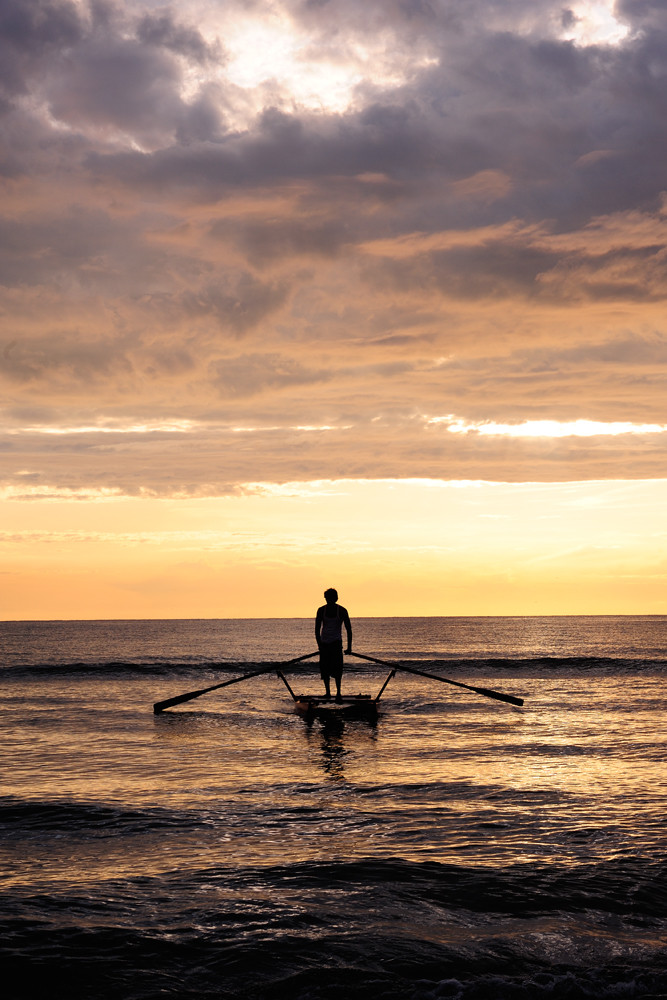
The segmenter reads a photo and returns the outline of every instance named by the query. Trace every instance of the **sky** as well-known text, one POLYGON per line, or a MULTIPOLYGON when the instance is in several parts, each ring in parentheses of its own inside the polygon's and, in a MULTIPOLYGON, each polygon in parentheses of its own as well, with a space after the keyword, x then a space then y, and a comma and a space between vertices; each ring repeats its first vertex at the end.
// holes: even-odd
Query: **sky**
POLYGON ((667 357, 667 3, 663 0, 465 0, 116 0, 0 0, 0 584, 3 619, 310 616, 330 585, 353 615, 667 614, 667 499, 665 373, 667 357))

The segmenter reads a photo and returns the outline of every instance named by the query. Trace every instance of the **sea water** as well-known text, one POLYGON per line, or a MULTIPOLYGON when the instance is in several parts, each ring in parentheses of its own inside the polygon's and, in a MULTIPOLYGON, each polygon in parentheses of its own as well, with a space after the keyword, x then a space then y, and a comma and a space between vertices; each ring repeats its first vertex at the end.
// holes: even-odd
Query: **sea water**
MULTIPOLYGON (((169 621, 0 623, 2 761, 0 924, 4 994, 10 998, 314 998, 603 998, 667 997, 667 779, 665 709, 667 618, 651 617, 424 618, 354 620, 356 651, 525 699, 523 709, 399 670, 383 694, 378 722, 304 723, 275 672, 235 684, 154 716, 152 703, 315 650, 312 620, 169 621)), ((377 694, 389 670, 349 656, 342 690, 377 694)), ((322 691, 315 659, 287 669, 288 682, 301 693, 322 691)))

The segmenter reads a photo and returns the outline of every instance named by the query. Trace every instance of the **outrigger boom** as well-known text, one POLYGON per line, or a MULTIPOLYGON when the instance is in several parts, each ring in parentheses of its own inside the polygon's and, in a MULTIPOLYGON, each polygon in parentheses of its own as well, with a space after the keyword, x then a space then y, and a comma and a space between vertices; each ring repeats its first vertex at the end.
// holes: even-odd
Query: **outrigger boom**
POLYGON ((390 672, 377 695, 373 698, 368 694, 342 698, 339 702, 324 696, 310 695, 296 695, 284 675, 281 669, 317 656, 319 651, 315 651, 278 664, 273 664, 252 672, 200 689, 179 695, 154 704, 153 708, 154 714, 159 714, 167 709, 194 699, 209 692, 261 675, 275 672, 287 688, 300 714, 311 718, 316 714, 331 717, 334 712, 340 716, 373 719, 377 717, 377 706, 385 689, 398 670, 435 680, 468 690, 486 697, 521 707, 525 701, 521 698, 486 688, 470 685, 411 667, 389 662, 373 656, 352 652, 349 655, 390 668, 390 672))
MULTIPOLYGON (((434 674, 397 664, 393 664, 375 657, 351 651, 350 655, 382 665, 391 667, 394 671, 399 670, 436 680, 474 692, 483 696, 515 705, 521 707, 524 703, 524 699, 512 695, 508 695, 488 688, 473 686, 434 674)), ((391 679, 392 673, 384 685, 391 679)))
POLYGON ((258 676, 276 671, 282 666, 292 665, 318 655, 318 650, 316 652, 300 656, 279 665, 274 664, 261 669, 208 687, 183 694, 154 704, 153 708, 154 714, 159 714, 166 709, 188 701, 215 690, 258 676))

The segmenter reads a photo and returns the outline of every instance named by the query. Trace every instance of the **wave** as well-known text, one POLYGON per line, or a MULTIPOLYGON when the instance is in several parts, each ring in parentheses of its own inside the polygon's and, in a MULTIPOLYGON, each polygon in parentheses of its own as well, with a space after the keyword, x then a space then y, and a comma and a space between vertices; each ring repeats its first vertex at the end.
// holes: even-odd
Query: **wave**
MULTIPOLYGON (((450 863, 410 860, 398 857, 345 859, 335 858, 336 840, 332 839, 332 859, 257 866, 215 866, 204 869, 166 871, 160 876, 141 879, 142 886, 157 885, 162 877, 186 896, 203 881, 210 887, 218 888, 260 884, 294 890, 381 891, 382 885, 421 900, 470 910, 519 915, 546 912, 553 908, 580 911, 592 908, 611 913, 664 917, 667 912, 667 852, 640 853, 572 863, 537 861, 515 863, 499 869, 492 864, 450 863)), ((231 809, 229 802, 216 808, 178 810, 152 806, 130 808, 104 803, 25 799, 6 795, 0 798, 0 829, 4 842, 71 838, 77 840, 110 837, 162 836, 167 833, 201 836, 205 828, 246 828, 249 819, 243 806, 231 809)), ((513 793, 495 786, 460 782, 437 782, 435 789, 428 785, 428 800, 448 802, 451 798, 482 797, 486 800, 512 794, 512 805, 524 803, 527 796, 544 804, 545 809, 553 805, 553 793, 536 791, 513 793)), ((268 802, 261 808, 253 804, 253 822, 274 829, 277 815, 284 824, 312 818, 320 822, 321 810, 317 802, 305 802, 287 809, 268 802)), ((400 785, 400 799, 408 803, 406 817, 414 821, 410 800, 423 802, 421 783, 400 785)), ((561 831, 561 838, 592 838, 601 832, 595 827, 578 827, 561 831)), ((362 797, 383 792, 383 787, 370 784, 357 789, 362 797)), ((294 788, 290 785, 273 787, 274 798, 294 788)), ((250 790, 240 788, 235 795, 240 802, 250 790)), ((400 822, 400 813, 393 809, 393 823, 400 822)), ((303 790, 310 798, 315 791, 308 785, 303 790)), ((132 885, 132 878, 117 882, 126 887, 132 885)), ((480 813, 480 826, 487 825, 480 813)))
POLYGON ((332 1000, 341 996, 362 1000, 371 994, 379 1000, 479 1000, 491 996, 497 1000, 631 997, 644 1000, 660 996, 667 985, 664 913, 667 862, 636 857, 579 867, 516 865, 503 869, 411 862, 398 858, 240 868, 213 867, 171 871, 155 877, 114 881, 6 900, 0 926, 6 982, 19 981, 22 990, 5 994, 11 998, 43 995, 50 976, 68 998, 125 996, 137 1000, 168 996, 191 999, 240 996, 261 1000, 289 996, 297 1000, 332 1000))
MULTIPOLYGON (((95 678, 124 677, 129 675, 146 676, 191 676, 200 678, 204 675, 231 674, 265 668, 270 672, 270 664, 266 662, 254 662, 246 661, 228 662, 204 661, 195 664, 191 663, 162 661, 156 662, 102 661, 98 662, 88 662, 21 664, 11 665, 0 669, 1 676, 8 678, 17 678, 41 676, 63 677, 68 676, 83 676, 95 678)), ((276 662, 276 667, 281 667, 280 663, 276 662)))
MULTIPOLYGON (((638 925, 647 920, 656 920, 661 927, 667 923, 667 858, 632 856, 576 865, 537 863, 518 863, 500 868, 484 865, 448 864, 431 861, 410 861, 397 857, 303 862, 255 867, 220 866, 167 871, 161 874, 85 884, 91 909, 99 906, 98 892, 111 907, 127 903, 140 893, 146 905, 152 905, 151 895, 167 890, 173 898, 192 899, 203 891, 211 897, 236 890, 251 896, 277 890, 286 898, 309 897, 332 900, 344 891, 348 894, 347 903, 353 908, 364 895, 377 905, 392 902, 399 913, 409 901, 444 909, 507 917, 533 917, 555 912, 617 914, 638 925)), ((63 903, 70 897, 81 907, 87 906, 83 889, 51 891, 52 898, 63 903)), ((168 923, 170 910, 164 914, 168 923)))
MULTIPOLYGON (((84 801, 25 799, 14 796, 0 796, 0 831, 5 839, 23 839, 31 835, 110 836, 134 835, 139 833, 178 828, 190 831, 218 825, 222 818, 219 809, 214 807, 185 810, 178 810, 155 806, 134 809, 102 803, 84 801)), ((402 813, 396 804, 397 799, 408 804, 407 817, 412 818, 410 804, 416 801, 420 804, 448 802, 452 799, 480 798, 493 801, 508 795, 514 804, 529 804, 536 801, 545 804, 562 803, 567 796, 561 791, 523 790, 519 792, 500 788, 496 785, 460 781, 456 782, 416 782, 390 785, 360 784, 356 790, 361 799, 386 800, 392 804, 392 821, 396 822, 402 813)), ((308 814, 319 816, 322 810, 318 803, 308 801, 319 796, 319 788, 311 784, 275 783, 271 785, 273 797, 294 796, 307 800, 305 804, 272 806, 270 799, 264 807, 257 803, 255 788, 241 786, 236 791, 236 800, 241 803, 248 797, 252 798, 253 820, 256 826, 263 819, 271 825, 279 818, 283 823, 308 814)), ((227 803, 224 818, 227 825, 242 825, 248 821, 244 805, 232 812, 227 803)))
MULTIPOLYGON (((471 657, 419 659, 395 657, 387 660, 387 666, 396 665, 423 671, 436 671, 445 676, 512 673, 528 676, 532 673, 597 673, 601 675, 625 675, 653 673, 663 674, 667 668, 667 659, 584 656, 562 657, 518 657, 504 658, 475 656, 471 657)), ((273 668, 286 668, 283 661, 234 661, 224 662, 205 660, 198 663, 162 660, 158 662, 105 661, 23 664, 10 665, 0 668, 0 673, 5 679, 42 676, 82 676, 94 678, 122 677, 130 675, 145 676, 191 676, 200 679, 204 676, 230 675, 263 669, 270 673, 273 668)), ((348 661, 345 668, 347 674, 356 675, 379 673, 385 668, 381 665, 364 666, 348 661)), ((287 665, 289 674, 312 674, 315 659, 308 664, 287 665)))
POLYGON ((48 833, 57 836, 65 834, 72 836, 117 836, 121 834, 134 834, 176 827, 189 827, 206 824, 206 819, 194 813, 178 812, 157 807, 135 810, 102 804, 61 801, 26 800, 4 796, 0 801, 0 829, 5 839, 23 839, 33 834, 41 835, 48 833))

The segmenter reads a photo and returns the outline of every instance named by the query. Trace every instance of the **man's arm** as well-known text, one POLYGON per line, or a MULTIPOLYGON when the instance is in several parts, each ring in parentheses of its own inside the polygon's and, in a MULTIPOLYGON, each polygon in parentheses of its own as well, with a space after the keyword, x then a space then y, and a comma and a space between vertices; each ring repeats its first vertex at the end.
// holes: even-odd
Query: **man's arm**
POLYGON ((318 647, 320 647, 320 638, 321 630, 323 622, 323 608, 319 607, 317 612, 315 622, 315 634, 318 647))
POLYGON ((346 653, 350 653, 352 648, 352 628, 350 619, 348 613, 346 609, 342 609, 343 613, 342 620, 347 633, 347 646, 346 653))

